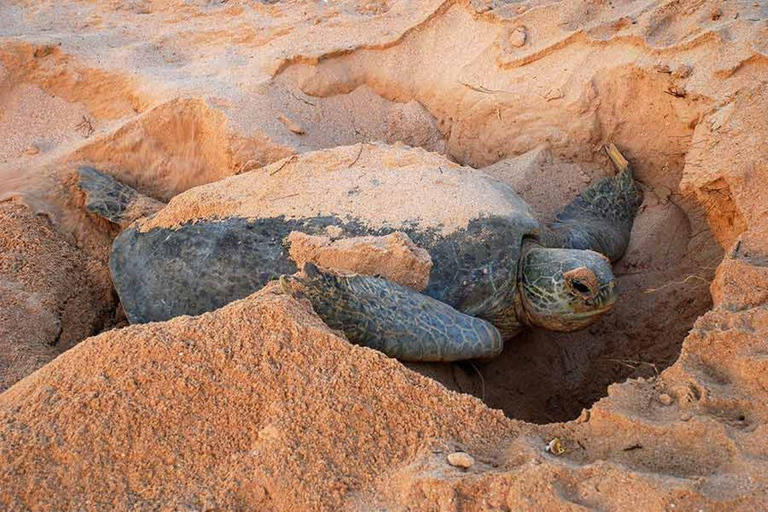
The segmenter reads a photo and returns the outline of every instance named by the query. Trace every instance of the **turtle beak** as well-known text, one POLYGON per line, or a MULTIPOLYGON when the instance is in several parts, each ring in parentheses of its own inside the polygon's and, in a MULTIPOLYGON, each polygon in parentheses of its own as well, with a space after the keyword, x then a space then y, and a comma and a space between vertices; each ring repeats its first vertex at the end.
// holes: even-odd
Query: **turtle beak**
POLYGON ((606 312, 612 309, 616 303, 617 295, 615 288, 615 281, 603 286, 595 301, 596 310, 606 312))
POLYGON ((601 286, 595 297, 584 302, 588 306, 588 310, 594 313, 604 313, 612 309, 615 304, 617 296, 615 289, 615 283, 612 281, 601 286))

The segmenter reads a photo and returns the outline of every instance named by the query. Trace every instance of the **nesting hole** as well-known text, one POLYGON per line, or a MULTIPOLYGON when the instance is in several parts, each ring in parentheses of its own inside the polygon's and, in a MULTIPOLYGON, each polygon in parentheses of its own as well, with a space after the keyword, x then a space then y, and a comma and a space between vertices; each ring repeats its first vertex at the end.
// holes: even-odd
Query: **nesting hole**
POLYGON ((365 70, 357 70, 355 87, 338 78, 335 61, 283 74, 276 83, 281 90, 293 90, 295 95, 311 93, 311 109, 334 112, 333 116, 320 116, 324 123, 349 124, 349 129, 318 130, 322 133, 345 133, 344 144, 375 138, 389 142, 399 140, 443 153, 457 162, 478 168, 509 185, 530 204, 542 223, 548 224, 564 206, 595 181, 616 171, 599 147, 605 142, 615 142, 627 155, 645 192, 645 199, 635 223, 629 248, 623 258, 614 264, 619 296, 616 308, 591 327, 575 333, 559 333, 533 328, 506 343, 503 355, 491 361, 447 364, 407 364, 411 368, 440 382, 451 389, 481 397, 490 407, 502 409, 509 417, 539 423, 571 420, 606 394, 609 385, 631 378, 656 376, 678 358, 683 340, 696 319, 711 307, 709 285, 723 254, 698 202, 682 194, 679 187, 697 123, 707 105, 699 99, 669 95, 670 76, 641 70, 632 66, 600 73, 584 87, 583 98, 592 98, 591 107, 570 115, 552 102, 549 113, 532 112, 528 99, 484 94, 466 96, 453 90, 443 91, 457 106, 443 105, 440 111, 421 106, 433 102, 435 91, 425 86, 401 87, 395 74, 384 80, 367 80, 365 70), (391 122, 393 110, 413 121, 409 124, 391 122), (381 135, 374 128, 393 125, 399 128, 381 135), (461 115, 472 104, 472 116, 461 115))

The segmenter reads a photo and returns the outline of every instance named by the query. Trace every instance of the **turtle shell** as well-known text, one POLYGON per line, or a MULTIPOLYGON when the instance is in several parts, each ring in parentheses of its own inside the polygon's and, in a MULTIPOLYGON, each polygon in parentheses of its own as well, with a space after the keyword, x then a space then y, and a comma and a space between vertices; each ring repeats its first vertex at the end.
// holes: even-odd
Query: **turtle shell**
POLYGON ((245 297, 281 275, 298 271, 284 240, 293 231, 336 238, 386 235, 399 230, 407 234, 412 241, 429 252, 433 265, 424 293, 468 314, 485 317, 498 324, 500 313, 508 316, 517 283, 518 264, 523 237, 537 235, 539 226, 526 203, 507 186, 476 170, 454 164, 441 155, 402 146, 362 144, 294 156, 261 169, 188 190, 172 199, 164 209, 124 230, 114 242, 110 263, 114 282, 129 320, 134 323, 166 320, 176 316, 200 314, 245 297))

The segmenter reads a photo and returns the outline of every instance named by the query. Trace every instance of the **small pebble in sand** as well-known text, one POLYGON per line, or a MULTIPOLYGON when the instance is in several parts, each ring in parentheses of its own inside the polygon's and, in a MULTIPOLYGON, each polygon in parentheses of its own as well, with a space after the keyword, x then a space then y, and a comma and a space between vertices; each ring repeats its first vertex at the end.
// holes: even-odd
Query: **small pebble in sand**
POLYGON ((512 46, 517 47, 521 47, 525 45, 527 38, 527 34, 525 26, 521 26, 516 28, 510 33, 509 42, 512 46))
POLYGON ((674 400, 671 396, 665 393, 658 395, 658 401, 662 404, 666 406, 668 406, 672 404, 674 400))
POLYGON ((468 454, 464 452, 453 452, 447 456, 447 460, 450 465, 456 467, 467 469, 471 467, 474 463, 474 458, 468 454))
POLYGON ((710 16, 711 20, 715 21, 719 20, 722 16, 722 11, 721 9, 717 7, 713 7, 711 11, 710 12, 710 16))
POLYGON ((520 14, 521 14, 526 11, 527 8, 524 6, 518 6, 516 10, 517 13, 520 14))
POLYGON ((689 421, 692 417, 692 414, 688 412, 687 412, 680 414, 680 420, 685 422, 689 421))
POLYGON ((41 149, 34 145, 30 145, 25 149, 25 153, 28 155, 35 155, 39 153, 41 149))
POLYGON ((565 446, 559 438, 554 438, 546 445, 546 451, 558 456, 564 454, 566 450, 565 446))

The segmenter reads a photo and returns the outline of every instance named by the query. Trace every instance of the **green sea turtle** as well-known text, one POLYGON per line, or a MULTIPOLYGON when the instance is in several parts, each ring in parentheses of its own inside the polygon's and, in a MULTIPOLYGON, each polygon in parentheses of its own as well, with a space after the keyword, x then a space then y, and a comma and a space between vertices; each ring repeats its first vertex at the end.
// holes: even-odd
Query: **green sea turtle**
POLYGON ((368 144, 307 153, 254 171, 195 188, 173 198, 167 205, 153 203, 135 190, 90 167, 80 167, 80 187, 86 192, 86 209, 125 228, 114 242, 110 259, 112 278, 130 322, 162 321, 179 315, 204 313, 251 294, 273 279, 281 278, 283 291, 308 298, 316 312, 329 326, 343 331, 350 340, 404 360, 441 361, 493 357, 501 352, 504 340, 530 325, 568 332, 591 324, 612 307, 617 296, 610 262, 622 257, 641 198, 628 163, 613 146, 607 151, 620 172, 589 187, 545 228, 536 221, 527 204, 508 187, 481 172, 452 163, 440 155, 406 147, 368 144), (307 264, 301 273, 285 242, 293 231, 342 239, 403 233, 428 252, 433 262, 425 289, 418 291, 376 276, 350 275, 307 264))

